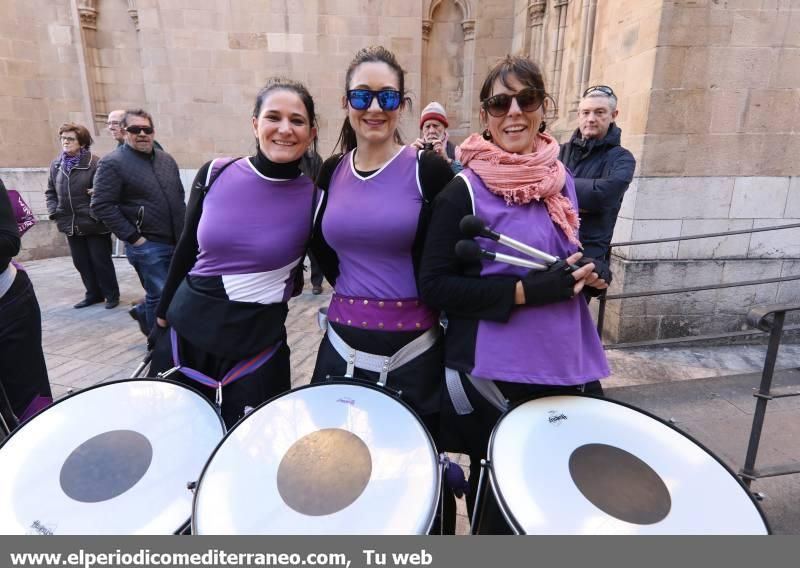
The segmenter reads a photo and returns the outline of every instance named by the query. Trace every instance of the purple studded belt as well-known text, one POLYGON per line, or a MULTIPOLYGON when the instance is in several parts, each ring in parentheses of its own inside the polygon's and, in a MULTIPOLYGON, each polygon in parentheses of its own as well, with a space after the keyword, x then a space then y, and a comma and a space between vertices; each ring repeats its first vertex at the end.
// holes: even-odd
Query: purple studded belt
POLYGON ((328 321, 363 329, 390 331, 405 331, 426 330, 438 324, 438 313, 426 306, 418 298, 384 300, 380 299, 351 297, 341 295, 334 293, 327 313, 328 321))

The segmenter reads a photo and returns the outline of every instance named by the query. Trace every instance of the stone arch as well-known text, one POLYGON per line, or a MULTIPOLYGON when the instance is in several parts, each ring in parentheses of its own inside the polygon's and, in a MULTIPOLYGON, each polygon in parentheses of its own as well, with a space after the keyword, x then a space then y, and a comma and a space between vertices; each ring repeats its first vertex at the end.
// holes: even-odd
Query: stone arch
POLYGON ((422 82, 421 108, 433 99, 443 104, 448 114, 450 137, 459 143, 469 132, 473 95, 472 91, 474 62, 474 35, 475 23, 471 0, 425 0, 423 8, 422 36, 423 40, 422 82))

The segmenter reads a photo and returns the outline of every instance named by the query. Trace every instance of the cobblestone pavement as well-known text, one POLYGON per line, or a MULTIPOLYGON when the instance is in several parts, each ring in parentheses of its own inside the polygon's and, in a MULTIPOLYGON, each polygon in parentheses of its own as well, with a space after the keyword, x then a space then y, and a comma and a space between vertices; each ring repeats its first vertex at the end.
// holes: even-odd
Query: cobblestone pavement
MULTIPOLYGON (((71 390, 83 388, 105 381, 129 377, 145 354, 145 343, 136 323, 127 314, 128 307, 144 294, 135 273, 124 258, 114 259, 122 296, 120 307, 107 311, 101 304, 78 310, 71 306, 83 298, 83 288, 69 256, 25 263, 34 284, 42 312, 43 346, 54 396, 59 397, 71 390)), ((613 374, 605 383, 609 387, 621 387, 661 383, 758 371, 763 363, 766 346, 736 346, 732 347, 680 348, 608 352, 613 374)), ((308 284, 303 294, 291 302, 287 324, 288 340, 292 353, 292 373, 294 386, 308 383, 313 370, 317 347, 322 335, 316 324, 316 310, 329 301, 329 287, 322 295, 313 296, 308 284)), ((800 345, 783 345, 781 350, 777 368, 797 367, 800 360, 800 345)), ((457 532, 466 534, 468 525, 463 500, 460 504, 457 532)), ((464 466, 469 461, 463 456, 455 456, 464 466)))

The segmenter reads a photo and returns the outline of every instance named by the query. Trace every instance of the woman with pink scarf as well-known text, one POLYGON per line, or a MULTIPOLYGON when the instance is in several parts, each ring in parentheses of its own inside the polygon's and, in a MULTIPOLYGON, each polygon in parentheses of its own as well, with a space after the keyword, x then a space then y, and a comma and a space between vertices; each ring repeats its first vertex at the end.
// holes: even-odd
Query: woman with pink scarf
MULTIPOLYGON (((514 403, 542 393, 603 393, 598 380, 609 375, 609 368, 585 300, 579 292, 586 286, 602 289, 608 286, 593 270, 595 266, 579 252, 577 204, 574 181, 558 159, 559 145, 545 130, 544 119, 549 102, 540 68, 526 58, 508 56, 491 69, 480 90, 482 133, 469 136, 456 152, 464 168, 435 200, 420 269, 420 291, 425 304, 444 310, 448 317, 445 348, 448 394, 442 410, 443 450, 470 454, 471 468, 468 507, 474 506, 481 457, 485 458, 490 434, 500 415, 514 403), (458 225, 466 215, 477 215, 496 231, 567 261, 543 271, 484 260, 464 260, 455 256, 456 242, 465 238, 458 225)), ((493 240, 477 237, 479 248, 533 260, 493 240)), ((490 532, 508 531, 497 514, 490 522, 490 532)))

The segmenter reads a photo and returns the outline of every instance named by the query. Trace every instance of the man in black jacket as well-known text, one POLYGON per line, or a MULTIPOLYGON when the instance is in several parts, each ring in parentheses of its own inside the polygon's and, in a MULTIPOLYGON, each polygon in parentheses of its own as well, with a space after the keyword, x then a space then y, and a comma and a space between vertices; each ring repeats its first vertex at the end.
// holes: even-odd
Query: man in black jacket
POLYGON ((146 293, 144 307, 139 303, 137 318, 149 331, 155 322, 154 313, 159 301, 175 245, 182 232, 185 211, 184 192, 175 160, 167 153, 154 147, 154 131, 152 118, 144 109, 127 110, 120 125, 125 131, 125 143, 99 161, 94 184, 95 193, 92 204, 93 211, 118 238, 126 243, 126 256, 138 274, 146 293))
POLYGON ((579 128, 575 131, 569 141, 561 146, 559 158, 574 175, 581 221, 579 237, 584 248, 584 256, 595 259, 596 270, 601 277, 610 283, 611 275, 609 267, 611 238, 624 194, 632 180, 635 168, 635 159, 631 153, 620 145, 621 131, 614 121, 618 115, 617 98, 612 89, 602 85, 588 88, 583 94, 578 113, 579 128))

